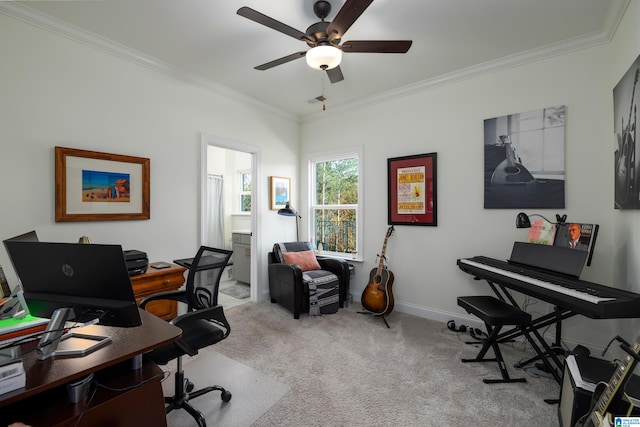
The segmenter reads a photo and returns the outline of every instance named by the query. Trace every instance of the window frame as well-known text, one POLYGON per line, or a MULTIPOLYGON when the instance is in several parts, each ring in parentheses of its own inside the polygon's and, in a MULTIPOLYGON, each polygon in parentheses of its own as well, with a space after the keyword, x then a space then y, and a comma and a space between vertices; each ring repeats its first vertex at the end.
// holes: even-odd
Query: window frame
POLYGON ((247 174, 251 176, 250 181, 250 186, 253 191, 253 178, 251 169, 242 169, 237 171, 239 178, 239 184, 237 188, 238 194, 236 199, 237 207, 237 211, 241 214, 251 214, 253 207, 253 202, 252 191, 244 191, 244 182, 243 177, 247 174), (243 196, 247 196, 248 195, 251 201, 251 209, 247 211, 243 210, 242 200, 243 196))
POLYGON ((354 209, 356 212, 356 224, 355 228, 356 240, 356 250, 352 253, 337 252, 322 250, 322 256, 343 258, 355 261, 362 261, 364 258, 364 245, 362 229, 362 225, 364 221, 363 198, 364 200, 363 185, 364 178, 363 157, 363 149, 360 145, 359 147, 346 147, 342 149, 336 150, 312 153, 308 154, 307 159, 308 185, 308 190, 307 209, 309 221, 307 223, 307 235, 314 245, 316 241, 315 230, 316 217, 315 219, 315 210, 319 207, 325 207, 329 209, 354 209), (358 195, 358 204, 338 205, 331 204, 323 205, 318 205, 315 200, 316 194, 315 168, 317 164, 334 160, 346 159, 347 158, 356 157, 358 161, 358 183, 357 187, 358 195))

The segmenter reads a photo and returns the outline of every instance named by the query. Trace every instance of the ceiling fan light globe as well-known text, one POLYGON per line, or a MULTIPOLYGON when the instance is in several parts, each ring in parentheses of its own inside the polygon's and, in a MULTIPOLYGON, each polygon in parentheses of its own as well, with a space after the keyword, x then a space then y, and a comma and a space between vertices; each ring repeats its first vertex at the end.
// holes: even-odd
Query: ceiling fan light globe
POLYGON ((318 70, 330 70, 340 65, 342 57, 342 51, 336 47, 323 45, 324 46, 317 46, 310 49, 306 54, 306 60, 308 65, 312 68, 318 70))

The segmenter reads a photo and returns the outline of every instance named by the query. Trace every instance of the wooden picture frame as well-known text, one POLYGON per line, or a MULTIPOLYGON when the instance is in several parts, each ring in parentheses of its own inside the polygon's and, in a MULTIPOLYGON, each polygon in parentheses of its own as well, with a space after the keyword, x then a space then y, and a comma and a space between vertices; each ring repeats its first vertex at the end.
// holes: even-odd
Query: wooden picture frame
POLYGON ((388 224, 395 225, 437 226, 437 153, 424 154, 392 158, 388 158, 388 224))
POLYGON ((60 147, 55 147, 55 222, 133 220, 150 219, 150 160, 145 158, 60 147))
POLYGON ((274 176, 270 176, 270 210, 278 210, 285 207, 290 201, 291 189, 291 182, 290 178, 274 176))

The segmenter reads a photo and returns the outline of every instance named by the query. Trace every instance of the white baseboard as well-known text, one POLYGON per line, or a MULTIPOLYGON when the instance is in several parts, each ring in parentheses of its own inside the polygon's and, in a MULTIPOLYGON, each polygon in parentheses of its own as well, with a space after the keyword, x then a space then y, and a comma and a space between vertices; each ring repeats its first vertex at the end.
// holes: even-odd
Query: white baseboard
MULTIPOLYGON (((469 315, 462 315, 432 308, 427 308, 407 303, 400 302, 396 302, 394 308, 396 311, 444 323, 453 320, 457 327, 464 325, 468 327, 478 328, 486 332, 485 324, 479 319, 469 315)), ((594 357, 602 358, 601 354, 604 349, 603 347, 595 347, 591 344, 586 342, 573 340, 563 337, 562 341, 569 351, 570 351, 578 345, 581 345, 589 349, 591 353, 594 357)), ((553 331, 544 335, 544 337, 548 343, 552 343, 556 340, 553 331)), ((604 356, 605 360, 608 357, 604 356)))
POLYGON ((413 315, 435 321, 446 323, 452 320, 458 325, 464 325, 469 327, 478 328, 486 332, 485 330, 484 323, 476 317, 462 315, 432 308, 427 308, 407 303, 395 302, 394 309, 399 312, 413 315))

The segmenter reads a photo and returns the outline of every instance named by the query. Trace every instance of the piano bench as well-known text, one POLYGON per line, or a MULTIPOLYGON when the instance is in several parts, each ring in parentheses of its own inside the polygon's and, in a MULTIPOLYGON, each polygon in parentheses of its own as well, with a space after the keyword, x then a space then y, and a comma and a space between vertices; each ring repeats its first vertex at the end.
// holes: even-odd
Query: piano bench
POLYGON ((483 346, 475 359, 462 359, 463 363, 474 362, 497 361, 502 375, 502 379, 485 379, 482 381, 488 384, 495 383, 526 382, 526 378, 510 378, 502 355, 497 340, 498 335, 503 326, 507 325, 514 326, 524 329, 528 327, 531 323, 531 315, 511 305, 492 296, 466 296, 457 298, 458 305, 466 310, 469 314, 473 314, 484 322, 487 329, 488 336, 482 340, 483 346), (485 358, 486 353, 490 348, 494 350, 495 358, 485 358))
POLYGON ((466 296, 457 298, 458 305, 465 309, 469 314, 473 314, 487 324, 492 326, 513 325, 527 325, 531 323, 531 315, 515 307, 492 296, 466 296))

